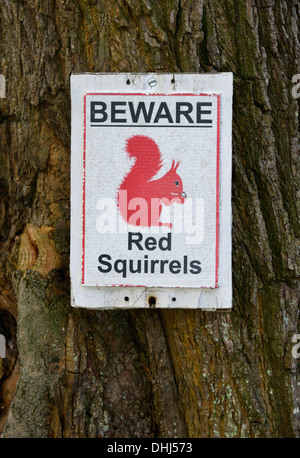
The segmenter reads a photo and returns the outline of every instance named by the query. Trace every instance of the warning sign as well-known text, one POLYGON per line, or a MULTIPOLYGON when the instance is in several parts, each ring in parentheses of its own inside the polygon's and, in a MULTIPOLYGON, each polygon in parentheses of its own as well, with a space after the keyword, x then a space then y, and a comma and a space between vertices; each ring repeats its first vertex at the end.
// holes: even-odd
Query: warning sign
MULTIPOLYGON (((72 211, 73 228, 80 221, 80 231, 76 235, 76 242, 80 247, 80 264, 78 259, 79 249, 76 244, 76 269, 80 268, 80 288, 123 287, 172 288, 177 287, 218 289, 222 284, 222 271, 220 277, 220 245, 222 205, 226 207, 226 201, 222 199, 221 193, 227 191, 221 180, 226 171, 223 161, 231 159, 222 142, 224 131, 226 94, 222 85, 216 90, 207 85, 183 88, 156 88, 145 84, 146 75, 140 76, 143 83, 138 85, 136 75, 134 80, 126 79, 126 89, 109 85, 109 75, 75 75, 78 91, 73 82, 72 103, 72 188, 76 187, 76 210, 72 211), (105 77, 107 84, 102 84, 105 77)), ((227 231, 230 238, 231 219, 227 224, 227 231)), ((230 187, 229 183, 229 204, 230 208, 230 187)), ((231 172, 231 163, 227 168, 231 172)))
POLYGON ((179 286, 218 287, 219 203, 220 119, 221 94, 192 94, 104 93, 87 93, 84 97, 84 118, 83 197, 82 284, 89 286, 107 285, 179 286))

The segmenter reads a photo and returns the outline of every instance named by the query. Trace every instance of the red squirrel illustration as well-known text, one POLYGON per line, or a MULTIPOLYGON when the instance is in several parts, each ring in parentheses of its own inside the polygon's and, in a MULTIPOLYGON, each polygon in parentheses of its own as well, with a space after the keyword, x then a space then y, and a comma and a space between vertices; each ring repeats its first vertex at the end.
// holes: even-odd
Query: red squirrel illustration
POLYGON ((149 137, 140 135, 134 135, 126 140, 126 145, 125 149, 129 158, 135 158, 135 161, 128 173, 124 178, 118 191, 118 204, 121 215, 127 223, 137 226, 166 226, 171 228, 173 224, 159 221, 163 205, 169 206, 176 202, 183 204, 187 196, 183 191, 183 185, 181 179, 177 172, 180 163, 173 160, 170 170, 162 177, 158 179, 153 179, 162 167, 162 157, 158 146, 154 140, 149 137))

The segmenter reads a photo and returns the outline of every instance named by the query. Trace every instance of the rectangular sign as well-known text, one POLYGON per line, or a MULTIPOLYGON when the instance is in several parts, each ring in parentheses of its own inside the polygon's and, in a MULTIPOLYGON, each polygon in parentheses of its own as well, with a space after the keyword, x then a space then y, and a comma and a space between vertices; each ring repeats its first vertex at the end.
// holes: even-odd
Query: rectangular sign
MULTIPOLYGON (((199 297, 215 291, 216 303, 221 307, 231 305, 231 119, 232 75, 148 75, 144 74, 92 75, 72 75, 72 202, 71 269, 72 290, 76 292, 73 297, 73 305, 106 308, 114 307, 145 306, 150 289, 162 290, 180 287, 186 293, 191 289, 199 307, 199 297), (224 289, 230 290, 229 298, 219 304, 224 289), (115 304, 113 297, 121 297, 126 288, 130 292, 115 304), (133 302, 139 291, 143 299, 133 302)), ((158 300, 157 306, 168 306, 158 300)))

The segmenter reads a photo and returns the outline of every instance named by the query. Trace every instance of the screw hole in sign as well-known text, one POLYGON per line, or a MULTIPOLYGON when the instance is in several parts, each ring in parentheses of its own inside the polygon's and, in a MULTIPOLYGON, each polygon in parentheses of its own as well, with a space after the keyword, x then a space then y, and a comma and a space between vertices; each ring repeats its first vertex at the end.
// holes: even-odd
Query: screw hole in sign
POLYGON ((150 308, 154 308, 156 304, 156 298, 154 296, 150 296, 148 300, 148 305, 149 303, 150 308))
POLYGON ((127 296, 125 296, 124 299, 127 303, 129 301, 129 297, 127 296))
POLYGON ((171 81, 172 85, 173 84, 175 83, 175 79, 173 78, 171 81))
POLYGON ((175 302, 176 300, 175 296, 174 298, 173 296, 172 301, 175 302))
POLYGON ((129 85, 130 85, 130 81, 131 80, 127 79, 126 84, 129 85))

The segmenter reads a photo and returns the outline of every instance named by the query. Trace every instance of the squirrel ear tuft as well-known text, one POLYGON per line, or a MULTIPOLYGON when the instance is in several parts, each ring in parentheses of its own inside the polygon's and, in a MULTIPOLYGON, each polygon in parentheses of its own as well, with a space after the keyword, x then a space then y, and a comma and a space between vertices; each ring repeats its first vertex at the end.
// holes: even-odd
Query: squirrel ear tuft
POLYGON ((175 165, 175 160, 173 160, 172 163, 171 169, 174 169, 175 165))
POLYGON ((178 161, 175 167, 175 171, 176 171, 180 164, 180 161, 178 161))

